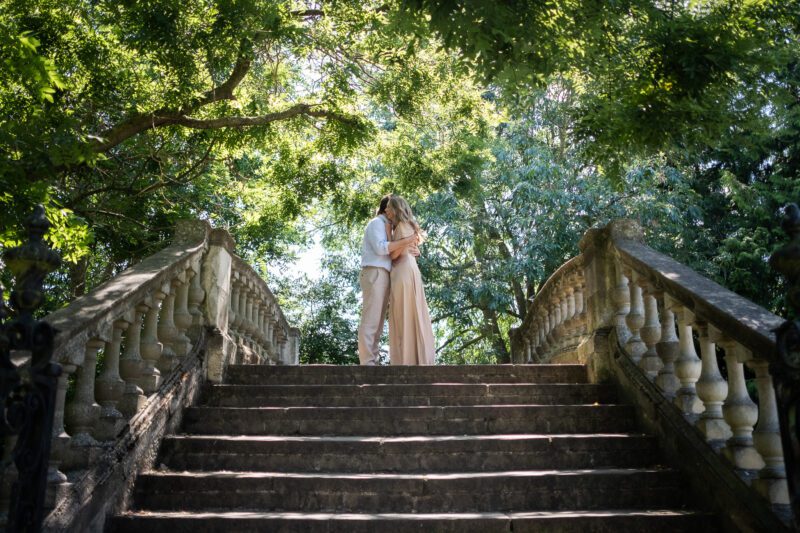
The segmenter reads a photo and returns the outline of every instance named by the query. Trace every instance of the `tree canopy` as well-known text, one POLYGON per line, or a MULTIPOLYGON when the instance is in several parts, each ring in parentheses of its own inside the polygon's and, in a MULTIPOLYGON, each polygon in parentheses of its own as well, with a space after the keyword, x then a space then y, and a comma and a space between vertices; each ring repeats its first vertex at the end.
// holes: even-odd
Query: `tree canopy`
POLYGON ((771 309, 780 310, 779 285, 764 261, 781 236, 774 221, 779 206, 800 196, 800 3, 774 0, 623 1, 454 0, 324 1, 274 0, 6 0, 0 8, 0 246, 14 244, 21 220, 34 203, 43 202, 56 226, 49 237, 68 261, 56 280, 63 303, 162 246, 178 217, 202 217, 233 232, 242 255, 280 286, 287 309, 294 309, 310 347, 307 360, 352 361, 357 302, 354 263, 362 227, 380 195, 392 191, 407 196, 429 235, 421 263, 437 328, 441 361, 506 360, 508 328, 525 315, 526 302, 561 261, 576 253, 576 243, 585 229, 619 216, 638 218, 647 227, 652 244, 771 309), (329 251, 324 273, 316 283, 276 275, 277 268, 316 240, 329 251))

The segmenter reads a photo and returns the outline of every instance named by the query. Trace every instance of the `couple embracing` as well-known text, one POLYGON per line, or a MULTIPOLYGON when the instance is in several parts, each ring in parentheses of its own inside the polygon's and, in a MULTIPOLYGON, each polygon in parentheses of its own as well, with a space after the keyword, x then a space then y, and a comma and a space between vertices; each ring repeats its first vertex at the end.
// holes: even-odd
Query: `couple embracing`
POLYGON ((421 231, 406 200, 396 195, 386 195, 381 200, 376 216, 367 225, 362 245, 360 281, 363 297, 361 320, 358 336, 359 357, 361 365, 375 365, 378 360, 380 341, 387 309, 389 314, 389 352, 391 365, 434 365, 435 346, 430 317, 420 273, 416 261, 419 251, 417 245, 421 240, 421 231))

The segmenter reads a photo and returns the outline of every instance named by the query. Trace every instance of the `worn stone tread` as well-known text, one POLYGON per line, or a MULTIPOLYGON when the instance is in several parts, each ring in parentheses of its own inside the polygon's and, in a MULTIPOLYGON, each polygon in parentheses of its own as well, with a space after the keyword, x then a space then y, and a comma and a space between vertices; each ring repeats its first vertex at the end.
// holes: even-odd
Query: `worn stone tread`
POLYGON ((184 411, 182 433, 164 438, 155 470, 138 475, 132 496, 133 510, 114 517, 109 532, 256 532, 365 533, 389 529, 392 533, 593 532, 644 531, 652 532, 717 531, 716 516, 690 509, 692 500, 684 481, 677 471, 663 465, 656 439, 638 432, 634 407, 620 404, 614 387, 589 383, 585 365, 487 365, 411 367, 373 367, 322 365, 283 367, 241 365, 228 367, 224 384, 205 386, 200 405, 184 411))
POLYGON ((425 512, 444 511, 456 512, 533 510, 636 508, 682 506, 683 485, 676 471, 667 468, 559 470, 537 470, 437 473, 382 473, 240 472, 153 472, 139 476, 135 498, 136 506, 153 510, 188 509, 241 509, 299 511, 425 512))
POLYGON ((436 406, 450 405, 455 406, 503 404, 579 404, 612 403, 618 398, 614 386, 597 384, 507 383, 477 384, 454 383, 402 384, 373 383, 369 384, 278 385, 242 385, 220 384, 206 388, 204 405, 229 407, 310 406, 392 407, 429 405, 436 406))
POLYGON ((370 533, 387 529, 393 533, 419 532, 456 533, 595 532, 644 531, 660 533, 692 533, 699 531, 712 533, 717 530, 714 517, 706 513, 669 509, 633 510, 620 509, 608 511, 593 510, 460 513, 315 513, 251 512, 246 511, 189 513, 185 512, 149 512, 137 511, 125 513, 115 518, 111 529, 116 533, 139 533, 143 531, 178 533, 197 533, 199 526, 204 533, 230 532, 251 533, 267 531, 275 533, 305 532, 314 533, 370 533))
POLYGON ((161 463, 172 470, 234 470, 388 472, 452 472, 472 469, 489 470, 560 468, 644 467, 656 464, 660 457, 655 438, 638 434, 500 434, 496 435, 457 435, 388 437, 326 436, 251 436, 177 435, 166 437, 162 443, 161 463))
POLYGON ((232 365, 227 368, 225 382, 231 384, 334 384, 398 383, 588 383, 588 375, 584 365, 469 365, 447 366, 443 365, 425 366, 351 366, 329 365, 275 366, 251 365, 232 365))
POLYGON ((634 409, 628 405, 605 404, 591 405, 524 405, 377 407, 193 407, 186 410, 184 418, 185 432, 193 433, 245 435, 268 434, 328 435, 347 434, 365 435, 460 434, 516 433, 522 432, 569 433, 623 432, 635 430, 634 409))

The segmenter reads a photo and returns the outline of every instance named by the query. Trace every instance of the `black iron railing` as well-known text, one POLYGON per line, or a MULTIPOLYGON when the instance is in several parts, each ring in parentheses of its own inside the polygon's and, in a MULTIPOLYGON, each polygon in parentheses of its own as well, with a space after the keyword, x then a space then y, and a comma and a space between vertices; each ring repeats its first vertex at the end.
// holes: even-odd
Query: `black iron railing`
POLYGON ((792 507, 796 527, 800 525, 800 502, 798 498, 798 486, 800 482, 800 425, 797 420, 800 409, 800 208, 795 204, 789 204, 785 209, 785 215, 782 226, 791 239, 770 257, 770 265, 784 277, 787 283, 787 303, 789 317, 776 331, 776 355, 770 363, 770 372, 773 378, 781 428, 781 435, 792 507))
POLYGON ((42 206, 37 206, 33 214, 26 222, 28 240, 23 245, 6 250, 3 254, 3 260, 15 279, 7 307, 0 285, 0 398, 3 402, 0 414, 0 452, 12 436, 16 436, 16 443, 11 455, 17 470, 17 478, 13 484, 6 531, 12 532, 36 532, 40 530, 44 516, 44 507, 57 382, 62 368, 51 361, 55 331, 46 321, 34 319, 34 314, 44 301, 43 283, 46 276, 60 265, 60 256, 46 245, 43 238, 50 226, 42 206))

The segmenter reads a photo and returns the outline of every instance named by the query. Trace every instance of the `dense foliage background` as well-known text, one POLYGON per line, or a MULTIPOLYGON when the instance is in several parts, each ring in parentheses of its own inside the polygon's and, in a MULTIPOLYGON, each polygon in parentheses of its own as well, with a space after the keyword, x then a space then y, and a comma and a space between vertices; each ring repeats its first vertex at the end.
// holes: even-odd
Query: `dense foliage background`
POLYGON ((575 253, 584 230, 624 215, 641 221, 651 244, 776 312, 782 312, 779 284, 765 260, 782 238, 777 222, 779 207, 800 197, 800 3, 771 0, 490 1, 86 0, 7 0, 0 5, 0 247, 16 243, 20 221, 34 203, 44 202, 56 227, 49 237, 68 261, 55 280, 58 306, 163 246, 179 217, 202 217, 233 232, 240 253, 266 276, 303 332, 303 361, 356 362, 357 276, 361 231, 380 196, 391 191, 408 197, 428 235, 420 262, 435 324, 441 362, 507 361, 509 328, 525 316, 527 302, 558 265, 575 253), (315 243, 324 249, 323 269, 308 277, 291 266, 293 258, 315 243))

